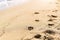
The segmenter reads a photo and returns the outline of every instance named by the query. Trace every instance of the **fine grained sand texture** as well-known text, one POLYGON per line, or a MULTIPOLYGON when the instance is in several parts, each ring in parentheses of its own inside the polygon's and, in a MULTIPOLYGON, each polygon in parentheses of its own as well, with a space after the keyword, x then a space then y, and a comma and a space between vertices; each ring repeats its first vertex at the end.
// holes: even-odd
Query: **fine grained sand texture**
POLYGON ((60 23, 60 8, 59 4, 60 6, 60 1, 58 0, 51 0, 49 1, 45 0, 47 1, 39 0, 33 0, 25 4, 12 7, 9 8, 5 10, 0 11, 0 40, 49 40, 50 37, 50 40, 60 40, 59 36, 60 38, 60 25, 59 27, 60 23), (54 34, 45 33, 46 30, 53 30, 55 33, 56 34, 52 33, 54 34), (40 34, 41 36, 41 38, 37 39, 33 37, 37 34, 40 34), (32 30, 28 30, 28 27, 33 27, 33 29, 32 30), (47 38, 44 38, 45 35, 47 38), (52 20, 53 21, 50 20, 51 18, 52 20))

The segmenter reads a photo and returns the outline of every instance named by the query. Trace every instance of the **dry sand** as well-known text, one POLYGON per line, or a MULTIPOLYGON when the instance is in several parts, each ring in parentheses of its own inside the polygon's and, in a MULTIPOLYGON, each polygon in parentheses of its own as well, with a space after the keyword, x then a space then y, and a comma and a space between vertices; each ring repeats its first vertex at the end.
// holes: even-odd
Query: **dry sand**
MULTIPOLYGON (((55 39, 55 40, 59 40, 60 40, 60 39, 58 39, 57 38, 60 38, 59 37, 59 33, 60 31, 56 29, 58 28, 56 26, 59 25, 60 21, 60 5, 59 7, 60 3, 59 5, 59 0, 55 2, 53 1, 54 2, 49 1, 51 2, 48 2, 44 1, 46 2, 39 0, 33 0, 25 4, 12 7, 5 10, 0 11, 0 33, 1 37, 0 35, 0 40, 24 40, 26 38, 30 38, 34 36, 34 35, 38 33, 43 35, 44 37, 44 33, 43 32, 42 34, 43 30, 49 29, 56 31, 56 35, 52 36, 55 38, 57 39, 55 39), (49 16, 50 15, 55 15, 59 17, 55 18, 56 20, 52 22, 50 22, 47 20, 51 18, 47 16, 49 16), (34 28, 34 30, 30 31, 26 28, 28 28, 28 26, 33 26, 34 28), (52 28, 49 28, 48 24, 50 23, 53 23, 55 25, 50 27, 52 28), (39 14, 34 14, 35 12, 39 12, 39 14), (55 10, 58 10, 58 13, 57 11, 53 12, 51 12, 55 10), (39 20, 39 22, 34 21, 36 20, 39 20)), ((31 40, 36 40, 38 39, 34 39, 34 38, 31 40)), ((40 39, 43 40, 43 39, 44 38, 40 39)), ((59 27, 60 26, 58 26, 58 27, 59 27)))

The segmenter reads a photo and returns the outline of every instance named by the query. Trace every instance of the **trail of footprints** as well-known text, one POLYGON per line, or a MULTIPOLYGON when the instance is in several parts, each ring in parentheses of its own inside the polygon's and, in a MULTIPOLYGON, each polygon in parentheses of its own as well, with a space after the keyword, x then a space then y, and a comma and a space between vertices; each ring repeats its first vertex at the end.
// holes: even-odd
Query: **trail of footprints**
MULTIPOLYGON (((42 27, 44 29, 38 28, 38 27, 37 28, 38 28, 38 31, 37 32, 32 30, 34 30, 34 26, 31 25, 31 26, 29 26, 27 27, 27 30, 29 30, 30 34, 27 33, 27 35, 25 37, 21 38, 21 40, 60 40, 60 35, 59 35, 59 32, 57 32, 58 30, 60 30, 59 23, 56 23, 60 21, 59 16, 58 15, 55 15, 55 12, 57 14, 58 11, 60 10, 52 10, 52 13, 49 14, 49 13, 48 14, 46 13, 47 14, 46 17, 48 17, 47 22, 49 23, 45 26, 45 28, 44 27, 42 27), (57 26, 56 24, 58 24, 57 26), (41 29, 40 31, 39 29, 41 29), (46 28, 48 28, 46 29, 46 28), (54 14, 53 13, 54 13, 54 14), (57 20, 58 20, 58 21, 57 20), (57 30, 57 31, 56 30, 57 30)), ((36 19, 34 20, 36 24, 39 23, 42 20, 36 19)), ((35 15, 37 15, 37 16, 40 15, 41 17, 42 15, 40 15, 41 13, 40 12, 34 12, 35 15)), ((42 13, 43 13, 43 11, 46 12, 43 10, 42 13)), ((49 11, 51 11, 50 9, 49 11)), ((45 17, 45 16, 44 16, 45 17)), ((43 18, 43 17, 42 17, 43 18)), ((36 29, 35 29, 36 30, 36 29)))
MULTIPOLYGON (((38 24, 38 23, 40 24, 41 22, 43 22, 43 24, 41 26, 38 27, 37 25, 36 28, 32 25, 26 27, 27 30, 26 31, 28 31, 28 33, 26 33, 26 35, 24 34, 24 36, 21 39, 18 39, 18 40, 60 40, 60 27, 59 26, 60 26, 60 19, 59 18, 60 18, 60 16, 59 15, 57 15, 57 12, 58 14, 60 13, 58 13, 59 12, 59 10, 42 10, 42 11, 39 10, 38 12, 35 11, 35 12, 32 14, 37 15, 35 16, 36 17, 34 21, 35 23, 38 24), (38 18, 37 16, 39 16, 38 18), (42 19, 40 20, 40 18, 42 19), (43 25, 45 25, 44 27, 43 25), (45 20, 46 17, 46 20, 45 20), (43 15, 42 14, 43 13, 43 15), (45 14, 45 13, 47 13, 45 14), (44 23, 46 23, 44 24, 44 23), (36 29, 34 30, 34 29, 36 29)), ((2 37, 5 34, 5 30, 3 29, 2 32, 0 33, 0 37, 2 37)))
MULTIPOLYGON (((25 35, 20 39, 17 40, 60 40, 60 10, 55 9, 53 10, 42 10, 36 11, 33 13, 31 13, 35 15, 32 17, 37 17, 34 19, 34 23, 38 24, 37 25, 41 24, 43 25, 38 26, 40 27, 36 26, 36 28, 32 25, 27 26, 26 29, 28 30, 25 30, 29 32, 25 34, 27 35, 23 34, 25 35), (43 15, 42 16, 42 14, 43 14, 43 15), (42 23, 43 23, 44 24, 42 24, 42 23)), ((5 31, 4 28, 0 34, 0 37, 4 35, 5 33, 5 31)))

